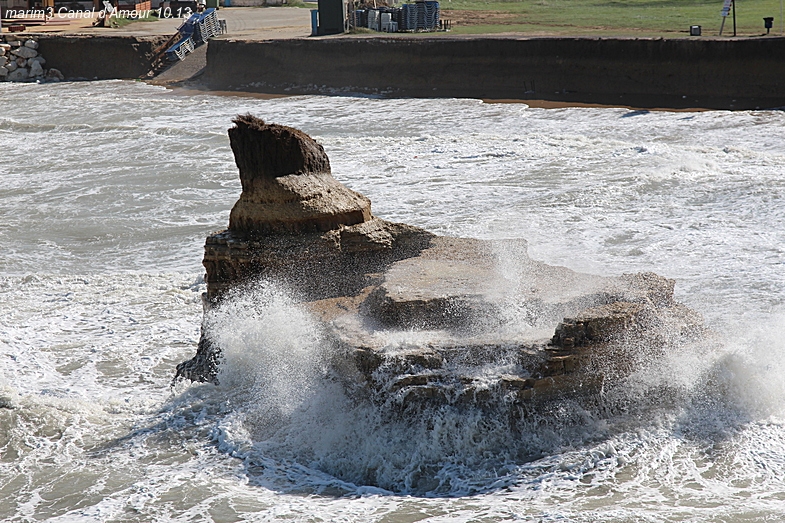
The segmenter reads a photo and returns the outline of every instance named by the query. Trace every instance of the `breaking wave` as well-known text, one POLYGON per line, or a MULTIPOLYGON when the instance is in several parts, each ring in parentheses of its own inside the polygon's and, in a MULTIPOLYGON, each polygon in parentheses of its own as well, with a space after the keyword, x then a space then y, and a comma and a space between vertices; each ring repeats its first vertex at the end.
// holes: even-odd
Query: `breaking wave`
MULTIPOLYGON (((743 435, 784 415, 785 383, 780 379, 785 359, 785 342, 776 335, 785 324, 785 314, 773 325, 747 330, 747 335, 732 339, 715 334, 706 341, 681 346, 663 355, 648 354, 643 346, 633 374, 605 383, 599 394, 558 399, 537 410, 513 405, 489 381, 488 390, 497 409, 485 409, 440 405, 417 412, 398 410, 377 402, 350 372, 351 362, 323 334, 314 318, 290 294, 267 282, 231 295, 207 316, 207 333, 224 349, 217 395, 231 403, 231 411, 216 424, 212 436, 222 451, 242 460, 250 482, 278 490, 340 495, 370 493, 452 497, 509 489, 532 488, 549 478, 567 482, 621 481, 625 485, 647 474, 653 453, 670 452, 675 440, 683 446, 668 467, 696 467, 702 461, 753 453, 743 435)), ((405 333, 388 333, 391 345, 406 339, 405 333)), ((710 467, 713 482, 721 481, 725 473, 710 467)), ((673 488, 666 482, 657 488, 673 488)))

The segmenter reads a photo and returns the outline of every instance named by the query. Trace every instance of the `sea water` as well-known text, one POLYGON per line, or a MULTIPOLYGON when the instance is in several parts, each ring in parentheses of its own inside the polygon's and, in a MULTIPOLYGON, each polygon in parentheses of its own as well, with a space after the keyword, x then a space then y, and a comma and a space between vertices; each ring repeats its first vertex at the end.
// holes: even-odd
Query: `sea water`
POLYGON ((481 101, 312 97, 262 99, 176 92, 135 82, 0 85, 0 520, 11 521, 432 521, 776 521, 785 509, 785 112, 652 112, 619 108, 538 109, 522 104, 489 104, 481 101), (302 128, 326 147, 336 179, 372 198, 374 215, 419 226, 440 234, 482 238, 526 238, 532 258, 582 271, 610 275, 649 270, 676 280, 677 298, 702 313, 714 334, 709 343, 645 361, 630 377, 612 385, 594 405, 559 403, 529 417, 517 432, 480 413, 437 410, 420 419, 388 419, 324 374, 332 355, 314 319, 277 282, 260 282, 257 289, 228 301, 206 318, 225 349, 220 385, 170 385, 176 364, 193 356, 202 320, 202 250, 205 236, 224 227, 241 188, 226 134, 232 116, 249 112, 268 121, 302 128))

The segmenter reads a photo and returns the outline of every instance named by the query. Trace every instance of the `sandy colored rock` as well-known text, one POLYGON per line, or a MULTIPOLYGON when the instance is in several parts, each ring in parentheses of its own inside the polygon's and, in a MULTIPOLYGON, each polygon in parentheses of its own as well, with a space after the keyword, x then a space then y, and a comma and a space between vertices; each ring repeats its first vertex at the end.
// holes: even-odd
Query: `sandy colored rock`
MULTIPOLYGON (((524 240, 489 241, 436 236, 421 229, 372 217, 368 199, 344 187, 330 175, 329 161, 321 146, 299 130, 265 123, 249 115, 238 117, 229 133, 244 190, 232 212, 229 229, 209 236, 204 247, 208 306, 221 302, 228 290, 268 279, 293 291, 321 323, 325 339, 340 355, 332 377, 376 402, 392 415, 449 405, 454 408, 513 409, 565 397, 598 392, 605 380, 631 373, 635 365, 636 352, 642 344, 655 353, 703 334, 702 318, 673 299, 675 281, 650 273, 606 277, 585 274, 531 260, 524 240)), ((205 330, 194 358, 177 366, 177 376, 197 381, 216 381, 221 350, 205 330)))
POLYGON ((370 200, 345 187, 332 177, 328 158, 321 146, 301 131, 280 125, 269 125, 260 119, 245 114, 234 119, 235 126, 229 132, 231 145, 240 174, 243 192, 231 212, 229 229, 251 235, 260 236, 272 234, 295 234, 327 231, 364 222, 371 218, 370 200))

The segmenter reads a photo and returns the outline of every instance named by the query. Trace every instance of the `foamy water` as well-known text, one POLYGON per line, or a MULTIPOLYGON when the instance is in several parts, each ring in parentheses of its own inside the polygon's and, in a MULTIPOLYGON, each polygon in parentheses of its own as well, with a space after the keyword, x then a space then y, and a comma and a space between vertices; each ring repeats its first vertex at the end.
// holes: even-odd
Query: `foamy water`
POLYGON ((0 519, 12 521, 263 521, 285 518, 298 521, 772 521, 785 514, 785 309, 785 112, 644 112, 621 109, 541 109, 468 100, 390 100, 320 97, 265 100, 180 94, 132 81, 49 85, 0 84, 0 407, 0 519), (666 357, 643 359, 635 374, 607 389, 599 403, 558 403, 514 430, 503 420, 442 410, 419 419, 391 420, 330 377, 331 348, 321 340, 318 324, 272 282, 232 299, 208 318, 210 329, 226 349, 220 385, 169 386, 176 364, 194 354, 202 315, 202 246, 208 233, 223 228, 241 188, 225 132, 234 114, 247 112, 307 131, 326 147, 337 179, 372 198, 375 215, 428 228, 438 233, 485 238, 527 238, 532 257, 601 275, 651 270, 677 280, 677 298, 702 312, 719 336, 712 343, 677 349, 666 357))

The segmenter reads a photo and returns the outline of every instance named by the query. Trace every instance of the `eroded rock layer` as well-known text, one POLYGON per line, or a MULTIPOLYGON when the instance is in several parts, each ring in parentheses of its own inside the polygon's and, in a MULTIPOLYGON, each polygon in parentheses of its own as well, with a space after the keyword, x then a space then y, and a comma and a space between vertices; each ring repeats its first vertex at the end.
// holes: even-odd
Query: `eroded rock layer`
MULTIPOLYGON (((493 241, 440 237, 413 226, 391 223, 372 216, 368 199, 337 182, 330 174, 329 161, 322 147, 299 130, 265 123, 250 115, 238 117, 229 133, 244 191, 232 211, 229 229, 210 236, 204 246, 208 307, 221 301, 229 289, 263 280, 276 282, 291 290, 322 324, 326 339, 338 348, 335 376, 393 412, 447 405, 456 407, 499 408, 499 397, 505 405, 532 405, 552 398, 595 390, 606 380, 629 374, 643 355, 665 352, 675 345, 702 336, 702 318, 673 299, 674 281, 649 273, 609 277, 578 273, 529 259, 524 241, 493 241)), ((194 358, 178 366, 178 376, 197 381, 215 381, 221 350, 206 331, 194 358)))
POLYGON ((370 200, 339 183, 331 176, 329 160, 322 147, 303 132, 285 126, 265 124, 262 120, 246 114, 235 119, 235 127, 229 130, 230 142, 240 174, 243 192, 231 212, 229 230, 255 236, 271 234, 298 234, 333 230, 342 226, 355 225, 371 219, 370 200))

